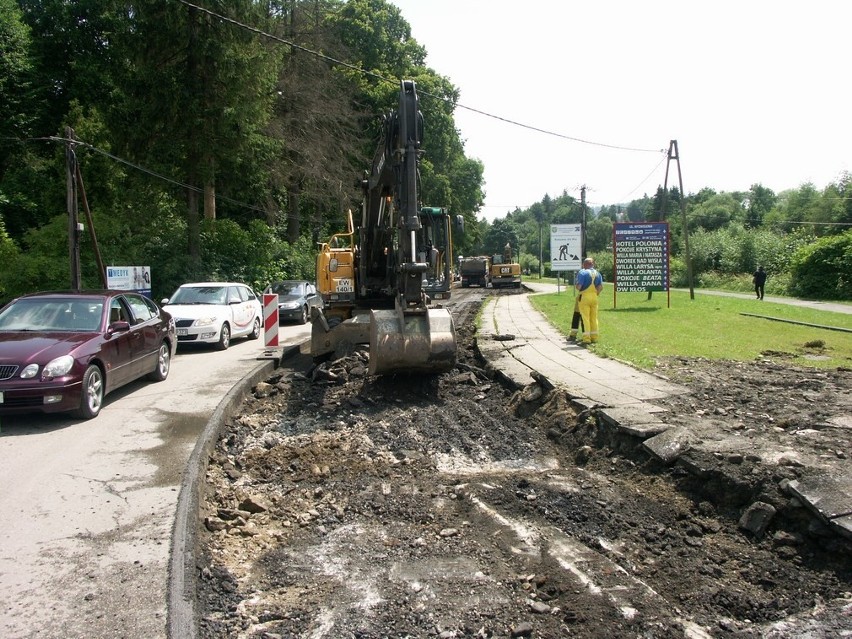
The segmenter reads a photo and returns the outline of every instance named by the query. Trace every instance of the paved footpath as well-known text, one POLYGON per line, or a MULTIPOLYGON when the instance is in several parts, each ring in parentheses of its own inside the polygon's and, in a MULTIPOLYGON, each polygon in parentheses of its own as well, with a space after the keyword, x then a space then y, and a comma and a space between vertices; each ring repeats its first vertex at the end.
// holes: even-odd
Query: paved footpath
MULTIPOLYGON (((577 406, 596 409, 601 418, 611 427, 641 439, 646 450, 668 463, 673 463, 679 454, 693 448, 717 447, 711 452, 720 453, 730 444, 698 432, 686 432, 663 422, 664 408, 655 405, 653 401, 673 394, 688 393, 688 389, 626 364, 598 356, 585 348, 569 342, 543 315, 532 307, 528 294, 494 296, 484 307, 477 339, 477 348, 492 370, 502 375, 520 388, 537 381, 563 389, 577 406)), ((841 468, 812 468, 813 475, 790 483, 791 494, 798 498, 820 519, 840 534, 852 538, 852 479, 848 472, 848 462, 841 468)), ((852 312, 852 307, 841 305, 773 297, 772 301, 842 312, 852 312)), ((556 293, 556 285, 525 281, 525 287, 535 293, 556 293)))
MULTIPOLYGON (((479 334, 478 346, 483 355, 499 371, 520 385, 529 384, 533 370, 545 377, 552 383, 565 388, 572 397, 585 397, 599 405, 640 408, 645 401, 687 391, 651 374, 614 360, 600 357, 581 346, 570 342, 539 312, 532 307, 528 295, 506 295, 497 297, 484 308, 479 334)), ((526 284, 536 292, 556 292, 555 285, 541 284, 526 284)))
MULTIPOLYGON (((852 314, 852 304, 845 303, 813 300, 806 300, 794 298, 770 296, 764 296, 763 302, 770 302, 814 309, 848 314, 852 314)), ((700 289, 694 289, 695 295, 708 295, 730 297, 753 300, 755 299, 755 295, 750 293, 738 293, 734 292, 700 289)), ((671 289, 681 291, 688 292, 688 289, 671 289)), ((547 286, 546 284, 536 286, 547 286)))

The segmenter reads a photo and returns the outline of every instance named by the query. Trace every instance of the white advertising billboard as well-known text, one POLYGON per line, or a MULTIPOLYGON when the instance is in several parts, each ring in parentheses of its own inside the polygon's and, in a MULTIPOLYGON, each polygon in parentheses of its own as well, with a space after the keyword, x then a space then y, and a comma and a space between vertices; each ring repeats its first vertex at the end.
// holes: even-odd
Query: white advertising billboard
POLYGON ((130 290, 139 292, 150 297, 151 291, 151 275, 149 266, 110 266, 106 268, 107 274, 107 287, 116 290, 130 290))

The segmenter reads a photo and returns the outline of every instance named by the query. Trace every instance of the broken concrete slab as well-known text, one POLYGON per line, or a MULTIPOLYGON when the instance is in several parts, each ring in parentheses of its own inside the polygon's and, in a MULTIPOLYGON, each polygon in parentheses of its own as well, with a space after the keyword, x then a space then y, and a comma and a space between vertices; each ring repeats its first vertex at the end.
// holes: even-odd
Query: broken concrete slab
POLYGON ((852 515, 848 515, 835 518, 830 521, 830 527, 839 534, 847 538, 852 539, 852 515))
POLYGON ((618 430, 638 438, 645 439, 658 435, 670 429, 672 425, 657 421, 648 423, 622 423, 617 426, 618 430))
POLYGON ((674 463, 680 456, 691 448, 690 436, 686 430, 678 428, 672 428, 646 440, 642 444, 643 448, 666 464, 674 463))
POLYGON ((790 481, 787 485, 789 492, 796 497, 812 512, 838 532, 852 539, 852 477, 842 477, 814 476, 797 480, 790 481))
POLYGON ((648 438, 668 430, 670 426, 660 421, 660 415, 668 411, 664 409, 644 402, 627 405, 611 406, 603 408, 598 413, 604 423, 630 435, 644 439, 648 438))

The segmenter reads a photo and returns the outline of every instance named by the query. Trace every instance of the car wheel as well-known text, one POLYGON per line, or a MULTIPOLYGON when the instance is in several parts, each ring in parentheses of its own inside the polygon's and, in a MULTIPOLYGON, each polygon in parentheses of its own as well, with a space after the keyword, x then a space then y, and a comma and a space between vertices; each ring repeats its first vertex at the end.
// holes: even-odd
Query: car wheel
POLYGON ((157 355, 156 365, 154 370, 148 374, 148 379, 157 382, 164 381, 168 376, 170 368, 171 355, 171 351, 167 342, 163 341, 160 346, 157 355))
POLYGON ((85 372, 82 382, 82 388, 80 404, 79 408, 75 412, 76 416, 83 419, 92 419, 98 415, 102 407, 104 396, 104 382, 103 375, 100 368, 96 365, 90 365, 85 372))
POLYGON ((260 318, 255 317, 253 328, 247 339, 254 340, 258 339, 261 333, 261 322, 260 318))
POLYGON ((227 350, 230 344, 231 334, 229 326, 227 323, 224 323, 221 329, 219 339, 216 345, 216 350, 227 350))
POLYGON ((302 312, 299 321, 299 323, 303 325, 307 323, 309 315, 308 309, 307 305, 302 308, 302 312))

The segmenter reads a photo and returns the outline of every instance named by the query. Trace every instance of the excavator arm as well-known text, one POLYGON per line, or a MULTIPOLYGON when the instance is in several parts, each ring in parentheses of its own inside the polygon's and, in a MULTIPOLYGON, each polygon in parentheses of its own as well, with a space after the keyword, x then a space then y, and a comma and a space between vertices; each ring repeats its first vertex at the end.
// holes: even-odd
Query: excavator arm
MULTIPOLYGON (((454 367, 456 354, 455 328, 449 310, 429 307, 430 300, 424 289, 424 280, 430 267, 427 257, 435 252, 423 242, 419 190, 419 160, 422 153, 423 123, 414 81, 401 81, 398 109, 384 116, 381 137, 370 168, 361 183, 363 197, 360 223, 357 229, 357 249, 353 251, 355 282, 355 296, 346 312, 349 316, 333 327, 320 312, 315 318, 312 336, 312 351, 315 356, 334 350, 341 342, 366 343, 365 332, 369 332, 370 355, 369 370, 371 374, 398 372, 443 372, 454 367)), ((323 257, 321 248, 317 272, 318 279, 331 280, 324 270, 331 259, 323 257)))

